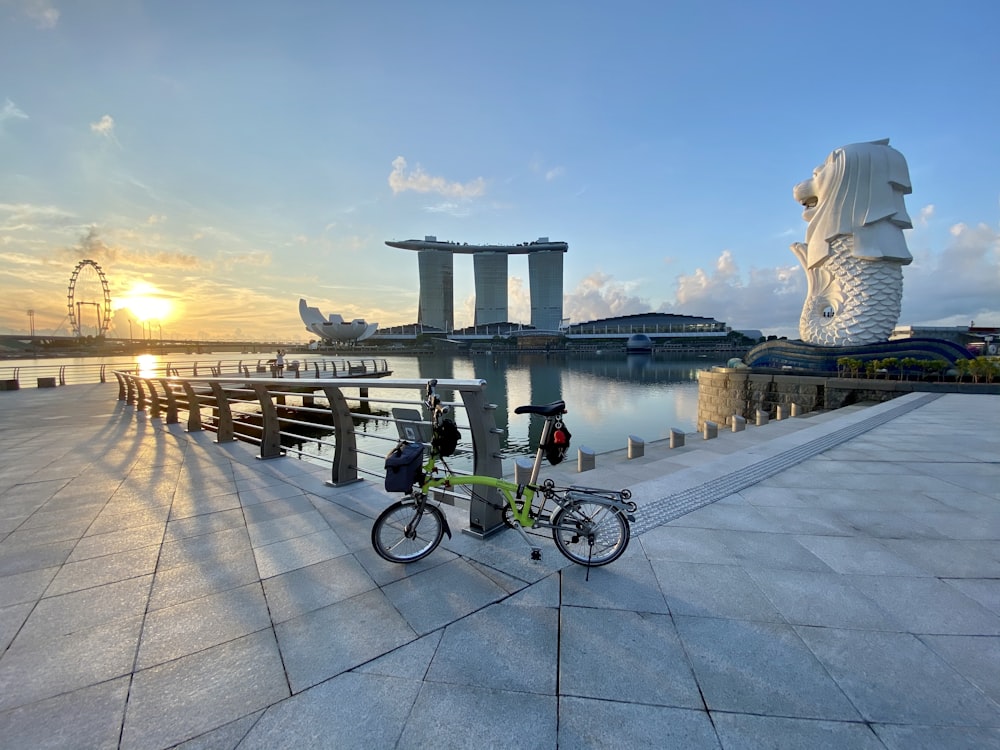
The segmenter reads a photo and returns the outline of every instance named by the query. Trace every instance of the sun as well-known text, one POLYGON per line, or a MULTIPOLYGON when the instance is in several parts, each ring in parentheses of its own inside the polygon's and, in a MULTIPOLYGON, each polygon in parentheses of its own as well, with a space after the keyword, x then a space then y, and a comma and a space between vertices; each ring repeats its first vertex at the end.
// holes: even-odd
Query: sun
POLYGON ((126 309, 137 321, 142 322, 153 320, 162 321, 169 318, 173 307, 172 302, 158 289, 154 286, 145 282, 135 282, 131 290, 118 299, 116 307, 120 309, 126 309))

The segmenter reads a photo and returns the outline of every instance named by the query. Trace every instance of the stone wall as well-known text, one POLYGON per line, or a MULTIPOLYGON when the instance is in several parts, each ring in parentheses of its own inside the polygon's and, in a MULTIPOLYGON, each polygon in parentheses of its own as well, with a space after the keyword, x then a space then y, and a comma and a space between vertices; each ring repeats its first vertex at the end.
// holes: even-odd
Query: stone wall
POLYGON ((952 393, 1000 393, 1000 384, 940 383, 852 378, 835 378, 803 375, 757 372, 751 370, 716 367, 699 373, 698 430, 702 431, 705 421, 726 425, 733 415, 743 416, 750 423, 755 422, 757 409, 768 413, 770 418, 775 418, 778 406, 796 404, 800 413, 834 409, 860 402, 884 402, 913 391, 952 393))

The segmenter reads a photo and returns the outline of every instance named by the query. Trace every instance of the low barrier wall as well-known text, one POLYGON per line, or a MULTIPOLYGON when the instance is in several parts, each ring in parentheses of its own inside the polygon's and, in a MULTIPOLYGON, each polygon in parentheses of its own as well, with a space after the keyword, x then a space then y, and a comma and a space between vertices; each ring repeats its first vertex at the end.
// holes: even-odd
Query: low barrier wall
POLYGON ((1000 394, 1000 384, 942 383, 854 378, 843 378, 762 372, 742 369, 717 367, 699 372, 698 429, 702 430, 705 422, 728 424, 734 414, 756 423, 758 410, 776 419, 779 407, 790 409, 794 404, 800 413, 821 410, 830 410, 860 402, 884 402, 908 393, 916 392, 1000 394))

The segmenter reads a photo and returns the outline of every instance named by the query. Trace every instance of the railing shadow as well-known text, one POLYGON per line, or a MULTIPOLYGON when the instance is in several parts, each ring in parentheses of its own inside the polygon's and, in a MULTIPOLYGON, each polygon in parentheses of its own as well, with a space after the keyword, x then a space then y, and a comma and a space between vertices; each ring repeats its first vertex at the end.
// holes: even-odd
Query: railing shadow
MULTIPOLYGON (((257 445, 261 461, 293 456, 330 466, 328 485, 338 487, 362 480, 363 476, 384 479, 384 456, 405 436, 427 435, 428 415, 419 411, 427 381, 389 378, 313 377, 288 378, 251 376, 146 376, 118 369, 113 373, 118 381, 118 399, 151 419, 162 419, 165 424, 176 424, 185 419, 188 432, 213 431, 219 444, 240 440, 257 445), (379 393, 371 396, 373 386, 379 393)), ((486 380, 438 380, 439 393, 453 394, 447 405, 464 411, 465 420, 457 419, 463 437, 455 468, 479 475, 503 477, 500 436, 494 417, 496 406, 485 401, 486 380)), ((502 526, 501 502, 496 490, 475 494, 470 500, 470 532, 486 536, 502 526)))

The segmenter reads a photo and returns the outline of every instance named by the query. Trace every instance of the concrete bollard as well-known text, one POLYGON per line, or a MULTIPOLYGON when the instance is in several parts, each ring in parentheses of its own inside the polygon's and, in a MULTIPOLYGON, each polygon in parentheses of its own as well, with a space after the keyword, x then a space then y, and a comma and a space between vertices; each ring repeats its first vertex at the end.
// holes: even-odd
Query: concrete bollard
POLYGON ((790 413, 791 417, 797 417, 801 415, 802 411, 801 407, 796 403, 792 403, 790 406, 790 413))
POLYGON ((746 419, 739 415, 733 415, 732 420, 732 432, 740 432, 746 430, 746 419))
POLYGON ((578 472, 583 472, 595 469, 596 467, 596 454, 594 450, 582 445, 578 450, 578 472))
POLYGON ((703 427, 703 439, 707 440, 717 438, 718 434, 718 424, 712 421, 706 420, 703 427))
POLYGON ((515 458, 514 475, 515 484, 522 485, 529 483, 533 466, 533 461, 526 458, 515 458))
POLYGON ((628 438, 628 459, 633 459, 642 457, 644 454, 644 440, 631 434, 628 438))
POLYGON ((669 438, 669 448, 672 449, 682 447, 685 445, 685 433, 682 431, 675 428, 671 428, 669 438))
POLYGON ((756 412, 756 426, 762 426, 767 425, 769 421, 769 413, 766 411, 758 409, 756 412))
POLYGON ((786 419, 788 415, 788 407, 783 404, 779 404, 776 408, 776 420, 780 421, 786 419))

